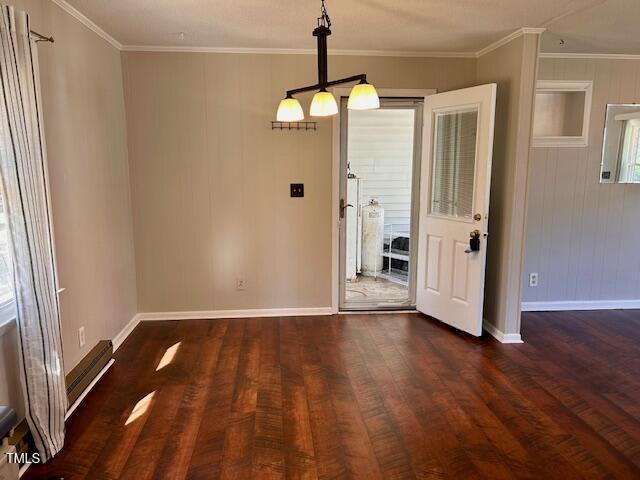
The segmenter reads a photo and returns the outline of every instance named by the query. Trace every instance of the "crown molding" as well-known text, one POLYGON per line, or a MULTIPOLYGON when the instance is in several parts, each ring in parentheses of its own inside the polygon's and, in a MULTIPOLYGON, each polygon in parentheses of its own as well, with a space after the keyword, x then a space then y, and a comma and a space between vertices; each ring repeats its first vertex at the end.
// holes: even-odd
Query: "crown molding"
MULTIPOLYGON (((314 55, 318 53, 316 49, 257 48, 223 47, 185 46, 137 45, 124 45, 113 37, 65 0, 50 0, 64 10, 88 28, 119 50, 124 51, 181 53, 225 53, 248 54, 277 54, 314 55)), ((492 51, 525 34, 542 34, 546 28, 523 27, 476 52, 398 51, 376 50, 328 50, 329 55, 336 56, 365 56, 388 57, 423 58, 478 58, 492 51)))
MULTIPOLYGON (((523 27, 476 52, 443 52, 421 51, 397 51, 375 50, 328 50, 329 55, 336 56, 361 56, 427 58, 478 58, 525 34, 540 34, 546 30, 542 28, 523 27)), ((317 49, 254 48, 216 47, 181 46, 135 45, 123 45, 120 50, 127 51, 149 52, 196 53, 229 53, 252 54, 284 54, 313 55, 317 54, 317 49)))
POLYGON ((123 45, 87 17, 74 7, 64 0, 50 0, 55 4, 69 14, 106 41, 118 50, 122 50, 123 45))
MULTIPOLYGON (((225 53, 248 54, 277 54, 300 55, 317 55, 317 49, 297 49, 275 48, 252 48, 230 47, 210 47, 188 46, 169 46, 147 45, 124 45, 121 49, 125 51, 150 52, 197 53, 225 53)), ((329 49, 328 54, 332 56, 365 56, 422 58, 420 57, 443 58, 475 58, 477 53, 471 52, 441 52, 419 51, 397 51, 375 50, 343 50, 329 49)))
MULTIPOLYGON (((540 34, 545 29, 524 28, 516 31, 477 52, 445 52, 411 51, 356 50, 327 50, 330 56, 365 56, 388 57, 423 58, 478 58, 504 45, 526 33, 540 34)), ((124 45, 119 48, 123 51, 140 52, 191 53, 225 53, 248 54, 269 54, 312 55, 318 53, 316 49, 253 48, 227 47, 168 46, 146 45, 124 45)), ((640 54, 608 54, 540 52, 539 58, 594 59, 609 59, 636 60, 640 59, 640 54)))
MULTIPOLYGON (((113 37, 65 0, 50 0, 55 4, 117 49, 123 51, 154 52, 193 53, 228 53, 251 54, 279 54, 314 55, 318 52, 314 49, 256 48, 223 47, 173 46, 147 45, 124 45, 113 37)), ((494 50, 525 34, 542 34, 546 28, 522 27, 476 52, 393 51, 381 50, 328 50, 329 55, 336 56, 364 56, 387 57, 423 58, 478 58, 494 50)), ((582 53, 540 52, 539 58, 595 59, 640 60, 640 54, 616 54, 582 53)))
POLYGON ((491 52, 504 45, 521 36, 525 34, 541 34, 547 29, 543 28, 523 27, 504 37, 476 52, 476 59, 491 52))
MULTIPOLYGON (((271 54, 314 55, 318 52, 314 49, 256 48, 226 47, 172 46, 148 45, 124 45, 113 37, 65 0, 50 0, 55 4, 117 49, 123 51, 154 52, 183 53, 225 53, 248 54, 271 54)), ((543 28, 522 27, 476 52, 389 51, 385 50, 328 50, 330 56, 363 56, 386 57, 422 58, 478 58, 494 50, 525 34, 541 34, 547 29, 543 28)), ((539 58, 594 59, 640 60, 640 54, 616 54, 582 53, 540 52, 539 58)))
POLYGON ((551 58, 574 59, 607 59, 630 60, 640 60, 640 54, 607 54, 585 53, 570 53, 548 52, 545 53, 541 52, 539 56, 542 58, 551 58))

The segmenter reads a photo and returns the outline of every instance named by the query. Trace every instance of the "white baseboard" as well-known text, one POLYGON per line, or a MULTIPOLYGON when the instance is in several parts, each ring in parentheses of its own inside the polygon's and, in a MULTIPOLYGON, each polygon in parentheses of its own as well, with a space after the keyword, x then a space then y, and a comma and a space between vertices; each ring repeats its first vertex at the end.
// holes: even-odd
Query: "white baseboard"
POLYGON ((267 317, 290 316, 299 316, 332 315, 332 307, 318 307, 316 308, 294 308, 270 309, 221 310, 201 311, 152 312, 139 313, 136 317, 141 321, 183 320, 194 319, 212 319, 235 318, 267 317))
POLYGON ((502 343, 509 344, 513 344, 524 343, 522 339, 520 334, 506 334, 495 327, 495 326, 484 320, 483 323, 483 329, 491 335, 497 340, 502 343))
POLYGON ((384 314, 391 314, 389 315, 398 314, 411 314, 420 313, 416 309, 398 310, 390 310, 347 310, 339 311, 333 314, 346 315, 364 315, 373 314, 377 315, 384 314))
POLYGON ((136 314, 118 334, 114 337, 112 341, 113 347, 113 351, 115 352, 129 335, 135 328, 139 323, 141 321, 140 314, 136 314))
POLYGON ((539 302, 522 302, 522 311, 561 311, 600 310, 623 309, 640 309, 640 300, 596 300, 592 301, 561 301, 539 302))

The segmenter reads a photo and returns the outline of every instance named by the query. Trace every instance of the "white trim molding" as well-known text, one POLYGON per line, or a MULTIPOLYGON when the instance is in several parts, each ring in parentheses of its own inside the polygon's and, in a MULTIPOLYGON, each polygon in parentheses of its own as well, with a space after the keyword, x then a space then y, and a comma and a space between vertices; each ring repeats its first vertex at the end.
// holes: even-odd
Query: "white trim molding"
POLYGON ((522 311, 530 312, 557 311, 574 311, 597 310, 632 309, 640 309, 640 299, 632 300, 606 300, 566 301, 530 302, 522 302, 522 311))
MULTIPOLYGON (((264 54, 311 55, 317 55, 317 49, 261 48, 231 47, 221 47, 160 45, 124 45, 121 50, 126 51, 153 52, 169 52, 178 53, 182 52, 201 53, 264 54)), ((369 56, 392 57, 409 57, 420 58, 424 57, 435 58, 476 58, 477 54, 474 52, 448 52, 414 51, 360 50, 344 50, 329 49, 327 53, 331 56, 369 56)))
POLYGON ((572 53, 550 52, 541 52, 539 56, 543 58, 577 59, 588 59, 623 60, 640 60, 640 54, 612 54, 590 53, 572 53))
POLYGON ((483 322, 483 329, 501 343, 508 344, 519 344, 524 343, 522 339, 520 334, 506 334, 500 330, 490 323, 485 319, 483 322))
MULTIPOLYGON (((187 53, 213 53, 272 54, 317 55, 317 49, 263 48, 226 47, 168 45, 124 45, 108 33, 76 8, 64 0, 50 0, 117 49, 123 51, 187 53)), ((341 50, 329 49, 328 54, 332 56, 367 56, 390 57, 425 58, 478 58, 527 33, 541 34, 547 29, 543 28, 522 27, 478 51, 457 52, 385 50, 341 50)), ((625 58, 640 58, 640 55, 604 55, 598 58, 610 58, 614 57, 625 58)), ((575 57, 578 58, 596 58, 591 56, 596 54, 562 54, 548 53, 540 56, 573 55, 590 55, 586 57, 575 57)))
POLYGON ((16 326, 16 321, 15 316, 5 320, 0 320, 0 337, 1 337, 6 334, 9 330, 16 326))
POLYGON ((3 334, 16 325, 16 311, 15 300, 12 298, 0 304, 0 336, 5 335, 3 334))
MULTIPOLYGON (((328 50, 329 56, 367 56, 390 57, 429 58, 478 58, 525 34, 541 34, 547 29, 543 28, 522 27, 478 51, 458 52, 418 51, 368 50, 328 50)), ((123 45, 120 50, 127 51, 150 52, 174 52, 211 53, 271 54, 317 55, 317 49, 257 48, 191 46, 159 45, 123 45)))
POLYGON ((531 147, 588 147, 589 133, 592 103, 593 81, 589 80, 584 81, 580 80, 538 80, 536 83, 536 103, 538 99, 538 94, 551 93, 580 93, 584 94, 584 98, 582 122, 582 130, 580 135, 572 136, 539 136, 531 135, 531 147))
POLYGON ((50 0, 55 4, 65 11, 99 36, 105 40, 114 47, 119 50, 123 50, 123 45, 96 24, 77 9, 64 0, 50 0))
MULTIPOLYGON (((84 25, 117 49, 123 51, 153 52, 216 53, 270 54, 316 55, 317 49, 257 48, 162 45, 124 45, 108 33, 76 8, 64 0, 50 0, 84 25)), ((527 33, 542 34, 546 28, 522 27, 478 51, 456 52, 424 51, 360 50, 341 50, 329 49, 328 54, 332 56, 367 56, 421 58, 478 58, 527 33)), ((632 54, 609 54, 541 52, 540 58, 578 58, 611 59, 640 59, 640 55, 632 54)))
POLYGON ((332 307, 317 307, 315 308, 295 308, 261 309, 225 310, 197 311, 156 312, 139 313, 137 316, 138 321, 154 321, 177 320, 202 319, 248 318, 260 317, 313 316, 332 315, 332 307))
MULTIPOLYGON (((428 58, 478 58, 525 34, 541 34, 547 29, 543 28, 522 27, 478 51, 454 52, 426 51, 365 50, 331 49, 327 51, 330 56, 366 56, 389 57, 428 58)), ((282 54, 305 55, 317 55, 317 49, 260 48, 225 47, 191 46, 161 45, 121 45, 120 49, 124 51, 151 52, 213 53, 260 54, 282 54)), ((56 2, 64 2, 64 0, 52 0, 56 2)))
POLYGON ((336 313, 339 315, 385 315, 408 314, 415 314, 422 313, 415 309, 407 309, 405 310, 342 310, 336 313))
POLYGON ((141 321, 140 314, 135 314, 132 318, 116 336, 112 339, 113 351, 115 352, 122 344, 140 322, 141 321))
POLYGON ((475 53, 475 57, 478 58, 495 50, 500 47, 525 34, 541 34, 547 29, 543 28, 522 27, 508 35, 494 42, 475 53))

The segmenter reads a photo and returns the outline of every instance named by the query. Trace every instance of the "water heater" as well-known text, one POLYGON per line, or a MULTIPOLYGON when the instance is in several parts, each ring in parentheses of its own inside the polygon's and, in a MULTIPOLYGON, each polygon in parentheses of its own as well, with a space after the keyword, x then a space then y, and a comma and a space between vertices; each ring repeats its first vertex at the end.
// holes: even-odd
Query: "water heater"
POLYGON ((376 276, 382 271, 383 265, 384 224, 384 210, 375 198, 370 200, 369 204, 362 209, 362 274, 366 276, 376 276))

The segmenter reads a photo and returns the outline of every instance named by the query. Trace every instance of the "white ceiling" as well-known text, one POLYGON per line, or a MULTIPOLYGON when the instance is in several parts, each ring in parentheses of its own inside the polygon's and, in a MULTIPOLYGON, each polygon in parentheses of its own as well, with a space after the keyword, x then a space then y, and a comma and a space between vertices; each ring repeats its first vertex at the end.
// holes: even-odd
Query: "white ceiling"
POLYGON ((542 51, 553 52, 598 53, 621 54, 640 54, 640 0, 599 0, 586 2, 588 6, 562 18, 558 18, 547 26, 547 30, 542 38, 542 51), (564 45, 560 45, 560 39, 564 40, 564 45))
MULTIPOLYGON (((476 52, 521 27, 546 27, 542 50, 548 52, 640 54, 640 0, 326 0, 333 25, 329 45, 331 50, 364 50, 418 52, 476 52)), ((320 0, 66 0, 123 45, 199 47, 306 49, 315 47, 315 39, 311 36, 319 11, 320 0), (184 31, 184 39, 180 39, 179 33, 184 31)))

